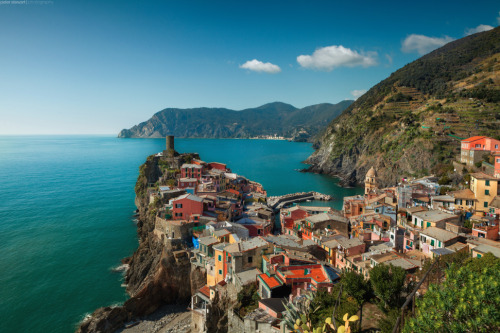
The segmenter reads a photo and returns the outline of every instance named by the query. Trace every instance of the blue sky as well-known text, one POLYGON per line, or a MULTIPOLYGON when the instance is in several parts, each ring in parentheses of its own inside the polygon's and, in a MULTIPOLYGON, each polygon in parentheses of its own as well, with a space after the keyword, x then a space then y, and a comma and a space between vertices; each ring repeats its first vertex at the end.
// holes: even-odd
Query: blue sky
POLYGON ((401 67, 442 44, 472 32, 497 27, 500 21, 500 3, 496 1, 473 2, 469 1, 414 1, 411 6, 401 2, 377 1, 241 1, 72 1, 68 0, 36 1, 20 4, 1 0, 0 5, 0 134, 115 134, 151 117, 156 112, 167 107, 224 107, 240 110, 279 100, 299 107, 326 102, 335 103, 357 96, 401 67))

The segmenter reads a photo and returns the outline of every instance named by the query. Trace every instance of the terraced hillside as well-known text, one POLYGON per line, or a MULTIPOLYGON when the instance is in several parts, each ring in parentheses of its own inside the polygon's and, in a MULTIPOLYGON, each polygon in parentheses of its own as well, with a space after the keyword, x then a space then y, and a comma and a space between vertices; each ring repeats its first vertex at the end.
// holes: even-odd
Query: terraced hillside
POLYGON ((459 152, 460 139, 476 135, 484 135, 500 138, 500 27, 490 31, 480 33, 452 42, 405 66, 369 90, 330 124, 318 143, 319 149, 306 161, 311 164, 310 171, 339 176, 344 185, 351 185, 362 182, 366 172, 372 165, 376 167, 384 185, 394 184, 401 176, 418 176, 443 173, 459 152))

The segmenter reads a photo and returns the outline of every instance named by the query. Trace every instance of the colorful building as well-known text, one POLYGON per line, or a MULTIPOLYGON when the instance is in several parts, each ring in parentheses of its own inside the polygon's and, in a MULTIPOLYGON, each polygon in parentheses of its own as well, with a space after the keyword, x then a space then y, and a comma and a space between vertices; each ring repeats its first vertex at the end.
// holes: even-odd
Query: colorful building
POLYGON ((172 200, 172 218, 175 220, 187 220, 191 219, 191 216, 196 215, 200 216, 203 215, 204 207, 203 201, 204 199, 192 194, 186 194, 172 200))
POLYGON ((475 212, 481 212, 483 215, 490 212, 489 204, 494 198, 498 192, 498 181, 499 179, 481 172, 471 174, 470 190, 474 193, 476 201, 475 202, 475 212))
POLYGON ((203 172, 204 169, 202 165, 194 164, 183 164, 181 167, 181 178, 192 178, 201 179, 203 172))
POLYGON ((475 136, 461 141, 461 156, 460 161, 464 163, 470 167, 475 165, 474 164, 483 160, 483 156, 492 153, 500 152, 500 141, 495 139, 483 136, 475 136))

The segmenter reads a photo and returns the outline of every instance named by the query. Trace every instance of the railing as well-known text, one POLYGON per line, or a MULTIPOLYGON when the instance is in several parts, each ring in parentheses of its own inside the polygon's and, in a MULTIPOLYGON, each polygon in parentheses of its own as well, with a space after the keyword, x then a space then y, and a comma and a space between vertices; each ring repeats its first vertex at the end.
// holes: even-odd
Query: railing
POLYGON ((438 257, 424 275, 420 281, 415 287, 413 291, 407 297, 405 302, 401 308, 401 313, 397 320, 392 332, 393 333, 397 333, 401 332, 405 322, 405 313, 409 311, 408 308, 411 305, 410 313, 407 313, 406 316, 414 316, 415 312, 415 302, 416 294, 419 289, 423 283, 427 280, 429 276, 431 271, 437 266, 440 261, 438 257))

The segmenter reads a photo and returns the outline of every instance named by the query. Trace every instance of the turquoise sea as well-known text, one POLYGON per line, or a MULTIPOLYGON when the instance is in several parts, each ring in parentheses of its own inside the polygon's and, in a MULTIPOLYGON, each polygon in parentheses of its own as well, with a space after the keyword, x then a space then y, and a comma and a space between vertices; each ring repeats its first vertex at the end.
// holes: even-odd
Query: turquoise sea
MULTIPOLYGON (((99 307, 123 302, 127 296, 121 285, 123 276, 110 270, 120 264, 120 259, 132 254, 137 245, 135 225, 133 220, 134 202, 134 186, 139 168, 147 156, 164 149, 165 139, 119 139, 109 136, 0 136, 0 332, 73 332, 80 320, 88 313, 99 307)), ((346 189, 338 187, 335 180, 326 176, 296 172, 304 166, 301 162, 313 151, 310 144, 260 140, 176 139, 176 150, 180 152, 198 152, 203 160, 224 162, 236 172, 263 184, 270 195, 313 190, 333 195, 337 198, 328 204, 341 209, 343 196, 361 193, 361 189, 346 189)))

